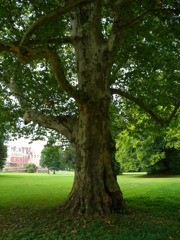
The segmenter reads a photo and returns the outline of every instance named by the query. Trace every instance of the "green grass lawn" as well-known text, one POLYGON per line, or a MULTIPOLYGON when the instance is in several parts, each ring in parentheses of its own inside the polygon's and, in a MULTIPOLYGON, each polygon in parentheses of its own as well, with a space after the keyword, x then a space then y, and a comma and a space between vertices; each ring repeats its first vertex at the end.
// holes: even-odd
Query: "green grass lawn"
POLYGON ((154 239, 158 240, 167 240, 180 239, 180 225, 178 221, 180 213, 180 179, 178 176, 174 177, 165 177, 159 176, 153 177, 149 177, 143 174, 130 174, 119 176, 118 181, 123 192, 125 201, 130 212, 129 214, 122 214, 104 218, 97 218, 93 217, 90 219, 81 218, 73 219, 67 219, 59 213, 58 208, 59 204, 65 200, 72 187, 73 179, 73 173, 63 173, 55 175, 40 174, 6 173, 0 173, 0 239, 16 240, 23 239, 25 240, 48 239, 58 240, 63 239, 97 239, 148 240, 154 239))

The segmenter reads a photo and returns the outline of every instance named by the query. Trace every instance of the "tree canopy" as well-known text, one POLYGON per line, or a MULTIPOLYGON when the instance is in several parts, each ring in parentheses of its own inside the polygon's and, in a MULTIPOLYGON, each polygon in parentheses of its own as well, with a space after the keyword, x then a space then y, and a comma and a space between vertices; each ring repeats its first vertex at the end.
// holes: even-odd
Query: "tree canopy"
MULTIPOLYGON (((92 29, 90 20, 83 24, 78 36, 73 36, 71 29, 73 9, 78 6, 82 6, 81 16, 83 19, 83 11, 86 12, 86 4, 90 5, 92 1, 37 1, 26 1, 2 1, 0 26, 1 40, 0 44, 1 100, 1 119, 12 124, 7 124, 6 128, 13 131, 25 134, 35 133, 41 137, 45 133, 41 126, 46 127, 40 118, 51 115, 61 118, 68 115, 76 115, 78 110, 74 100, 86 98, 78 83, 78 78, 74 47, 78 41, 92 29), (34 122, 25 127, 22 123, 22 116, 26 119, 26 123, 30 123, 35 112, 37 117, 34 122), (53 63, 57 59, 59 73, 53 63), (56 76, 56 82, 53 75, 53 72, 56 76), (36 127, 38 121, 40 126, 36 127), (18 101, 14 101, 15 96, 18 101)), ((180 92, 178 83, 180 78, 178 57, 180 53, 178 48, 179 42, 179 15, 178 1, 146 1, 141 1, 137 3, 133 1, 110 1, 97 1, 101 13, 96 21, 100 24, 97 28, 97 32, 101 31, 102 37, 107 44, 113 55, 113 61, 109 86, 112 94, 116 94, 136 104, 144 111, 149 113, 153 119, 161 124, 168 124, 179 106, 179 98, 180 92), (162 106, 164 110, 160 111, 162 106)), ((66 135, 63 129, 62 134, 66 135)), ((120 101, 118 97, 118 106, 120 101)))
POLYGON ((179 49, 179 3, 175 0, 158 1, 154 0, 143 1, 123 0, 92 0, 20 1, 11 0, 1 2, 0 35, 0 72, 1 76, 0 103, 2 118, 7 126, 6 130, 11 130, 12 134, 27 135, 31 134, 36 139, 47 135, 46 129, 48 129, 52 137, 56 138, 62 134, 76 149, 77 154, 75 172, 75 179, 73 188, 65 204, 64 209, 74 212, 80 211, 88 214, 94 211, 103 214, 125 208, 122 194, 114 174, 113 154, 115 147, 113 136, 115 130, 110 126, 111 118, 119 116, 118 122, 122 122, 123 107, 121 102, 124 101, 126 110, 136 106, 142 115, 146 114, 148 121, 152 118, 155 123, 163 126, 168 125, 176 115, 180 105, 180 91, 179 82, 180 74, 179 49))
POLYGON ((116 142, 117 140, 117 145, 116 160, 120 163, 122 171, 140 171, 142 170, 152 172, 155 167, 162 165, 162 162, 167 162, 166 166, 159 167, 159 172, 174 173, 179 173, 179 168, 180 164, 179 159, 180 155, 180 135, 179 126, 173 129, 169 127, 165 129, 161 129, 160 134, 148 134, 144 128, 143 130, 143 134, 139 135, 132 135, 132 133, 127 130, 122 131, 118 136, 116 142), (171 168, 168 166, 171 165, 171 168))

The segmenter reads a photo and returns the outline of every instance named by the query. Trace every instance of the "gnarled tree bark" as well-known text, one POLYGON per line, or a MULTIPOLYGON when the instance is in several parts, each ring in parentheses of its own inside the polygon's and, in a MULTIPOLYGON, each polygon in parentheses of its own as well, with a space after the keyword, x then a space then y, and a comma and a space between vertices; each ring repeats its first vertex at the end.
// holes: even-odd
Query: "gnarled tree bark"
POLYGON ((75 171, 75 177, 72 190, 66 202, 63 204, 62 209, 68 210, 68 212, 77 213, 75 212, 90 214, 94 213, 101 214, 109 214, 113 212, 118 212, 124 209, 125 205, 123 201, 123 196, 115 177, 113 166, 113 156, 112 152, 113 148, 112 140, 110 135, 109 128, 108 106, 109 102, 103 100, 88 103, 80 106, 79 111, 80 111, 77 131, 76 142, 77 157, 75 171))

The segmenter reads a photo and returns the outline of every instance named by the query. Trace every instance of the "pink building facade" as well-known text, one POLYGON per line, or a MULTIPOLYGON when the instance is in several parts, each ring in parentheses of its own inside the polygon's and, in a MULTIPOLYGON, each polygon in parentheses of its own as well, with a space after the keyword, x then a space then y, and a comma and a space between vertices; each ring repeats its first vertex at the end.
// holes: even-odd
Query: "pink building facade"
POLYGON ((30 163, 34 163, 37 166, 39 166, 39 162, 40 156, 36 153, 35 152, 31 147, 22 147, 10 146, 6 146, 8 147, 7 158, 5 165, 5 167, 24 167, 28 164, 30 163))

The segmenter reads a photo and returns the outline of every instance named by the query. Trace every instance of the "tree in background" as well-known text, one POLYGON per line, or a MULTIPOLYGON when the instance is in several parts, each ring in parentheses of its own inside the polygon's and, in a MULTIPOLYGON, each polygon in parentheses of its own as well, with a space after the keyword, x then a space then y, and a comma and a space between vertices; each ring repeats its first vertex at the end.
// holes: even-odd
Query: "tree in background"
POLYGON ((26 167, 27 171, 27 172, 32 173, 34 173, 36 170, 37 166, 33 163, 29 163, 29 165, 28 163, 26 167))
POLYGON ((117 147, 116 158, 119 162, 123 171, 125 172, 132 171, 139 171, 144 170, 149 167, 153 165, 166 156, 163 150, 165 142, 164 143, 164 139, 145 135, 141 138, 135 137, 129 134, 127 130, 125 130, 118 136, 117 141, 117 147))
POLYGON ((80 0, 36 1, 1 1, 0 39, 0 68, 1 80, 0 97, 3 103, 2 112, 4 118, 8 120, 9 126, 7 130, 21 134, 33 134, 35 139, 48 135, 45 129, 51 129, 55 139, 62 133, 75 148, 77 155, 75 167, 75 177, 72 190, 62 209, 72 214, 83 213, 90 214, 94 213, 102 215, 122 211, 125 207, 122 193, 117 182, 114 167, 114 158, 115 144, 110 124, 110 108, 114 104, 121 120, 121 100, 126 98, 126 106, 132 102, 132 106, 138 106, 159 125, 168 125, 176 114, 180 105, 179 72, 179 63, 176 59, 180 56, 178 47, 179 41, 179 6, 178 1, 172 0, 159 1, 155 0, 140 1, 128 0, 80 0), (23 127, 22 121, 28 126, 23 127))
POLYGON ((65 168, 62 162, 62 153, 61 149, 57 146, 52 146, 46 145, 42 151, 41 153, 40 162, 40 166, 49 168, 48 169, 48 174, 49 172, 49 170, 53 170, 54 175, 56 170, 64 170, 65 168))
POLYGON ((156 125, 150 124, 147 120, 146 116, 140 115, 134 119, 133 115, 139 115, 138 111, 134 109, 131 109, 131 115, 126 125, 126 129, 122 130, 120 134, 116 137, 116 148, 117 146, 116 158, 119 162, 123 171, 139 171, 143 170, 152 173, 180 173, 180 121, 179 114, 177 114, 177 118, 173 120, 169 126, 164 128, 155 126, 156 125))
POLYGON ((5 163, 7 155, 7 148, 4 143, 5 142, 4 138, 1 134, 1 131, 0 134, 0 169, 2 169, 5 163))
POLYGON ((62 162, 64 165, 67 171, 68 170, 73 170, 75 166, 76 152, 74 148, 72 147, 74 146, 69 145, 62 153, 62 162))

